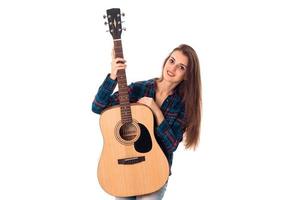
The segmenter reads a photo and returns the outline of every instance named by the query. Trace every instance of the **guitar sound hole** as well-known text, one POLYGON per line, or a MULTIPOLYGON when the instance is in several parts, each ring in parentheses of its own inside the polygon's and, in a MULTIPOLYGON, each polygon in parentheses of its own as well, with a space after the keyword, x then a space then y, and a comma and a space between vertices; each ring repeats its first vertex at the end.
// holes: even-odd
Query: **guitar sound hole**
POLYGON ((128 141, 130 141, 134 139, 138 135, 136 127, 133 124, 129 123, 125 123, 127 124, 123 124, 120 129, 120 136, 123 140, 128 141))

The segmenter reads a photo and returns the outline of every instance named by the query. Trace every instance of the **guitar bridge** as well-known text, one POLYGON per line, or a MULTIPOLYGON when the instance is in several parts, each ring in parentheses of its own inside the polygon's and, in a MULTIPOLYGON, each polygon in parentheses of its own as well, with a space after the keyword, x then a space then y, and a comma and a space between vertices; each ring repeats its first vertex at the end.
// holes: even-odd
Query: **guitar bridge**
POLYGON ((118 164, 129 165, 139 163, 145 161, 145 156, 141 156, 139 157, 135 157, 120 159, 118 159, 118 164))

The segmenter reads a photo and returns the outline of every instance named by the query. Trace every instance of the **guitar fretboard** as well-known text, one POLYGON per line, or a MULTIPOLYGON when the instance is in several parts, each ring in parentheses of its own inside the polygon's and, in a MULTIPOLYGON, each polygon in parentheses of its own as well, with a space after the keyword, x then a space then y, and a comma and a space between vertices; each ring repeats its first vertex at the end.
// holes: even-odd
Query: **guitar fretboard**
MULTIPOLYGON (((119 97, 121 112, 121 117, 122 123, 131 123, 132 121, 132 117, 130 104, 129 99, 128 89, 126 76, 125 69, 120 69, 122 70, 118 70, 117 75, 117 80, 119 92, 119 97)), ((114 45, 115 57, 118 58, 123 58, 123 54, 122 45, 121 39, 117 39, 119 40, 114 40, 114 45)))

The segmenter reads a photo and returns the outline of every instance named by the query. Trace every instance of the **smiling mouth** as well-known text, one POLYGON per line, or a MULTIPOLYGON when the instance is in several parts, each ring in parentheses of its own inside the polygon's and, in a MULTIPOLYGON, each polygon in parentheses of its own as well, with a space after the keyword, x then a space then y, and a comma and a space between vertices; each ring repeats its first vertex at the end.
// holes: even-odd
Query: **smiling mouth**
POLYGON ((170 77, 174 77, 176 75, 174 74, 169 71, 167 71, 167 73, 170 77))

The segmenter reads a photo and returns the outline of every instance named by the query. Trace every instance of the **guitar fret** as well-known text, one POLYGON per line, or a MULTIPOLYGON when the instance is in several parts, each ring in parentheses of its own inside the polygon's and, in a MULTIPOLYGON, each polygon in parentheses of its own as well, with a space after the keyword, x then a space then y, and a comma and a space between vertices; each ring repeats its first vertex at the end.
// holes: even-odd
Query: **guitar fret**
POLYGON ((119 97, 125 98, 123 97, 129 96, 128 93, 128 91, 119 91, 119 97))
POLYGON ((121 114, 124 115, 131 115, 131 111, 121 111, 121 114))
POLYGON ((125 108, 127 109, 121 109, 121 112, 131 112, 131 111, 130 107, 125 108))
POLYGON ((124 116, 123 114, 123 119, 132 120, 132 117, 130 116, 124 116))
POLYGON ((118 74, 117 75, 118 80, 117 78, 118 84, 124 83, 128 82, 127 81, 125 77, 124 78, 120 78, 118 74))
POLYGON ((121 119, 127 118, 128 119, 132 119, 131 114, 122 114, 121 112, 121 119))
POLYGON ((128 89, 127 85, 119 85, 119 90, 126 91, 128 91, 128 89))
POLYGON ((117 47, 115 47, 115 53, 118 54, 122 54, 122 49, 117 47))
POLYGON ((127 86, 123 87, 122 87, 118 90, 124 92, 126 92, 124 91, 128 92, 128 90, 127 86))
POLYGON ((118 82, 119 81, 127 81, 125 76, 121 73, 117 73, 118 82))
POLYGON ((131 112, 121 112, 121 116, 124 117, 131 117, 131 112))
POLYGON ((128 96, 119 96, 119 100, 121 101, 124 100, 128 100, 128 96))
POLYGON ((125 79, 118 79, 118 84, 123 86, 127 87, 127 80, 125 79))
POLYGON ((132 121, 132 119, 125 119, 127 120, 122 120, 123 125, 124 124, 127 123, 131 123, 132 121))
POLYGON ((127 77, 123 75, 119 75, 118 78, 118 79, 122 80, 126 78, 127 77))
POLYGON ((118 74, 117 76, 118 78, 118 82, 120 85, 120 82, 127 82, 126 78, 125 77, 121 78, 120 79, 118 74))
POLYGON ((120 87, 118 92, 121 93, 119 92, 123 92, 124 94, 124 92, 128 93, 128 88, 126 87, 120 87))
POLYGON ((120 90, 122 91, 119 90, 120 97, 121 96, 128 96, 124 94, 128 94, 128 91, 126 90, 120 90))

